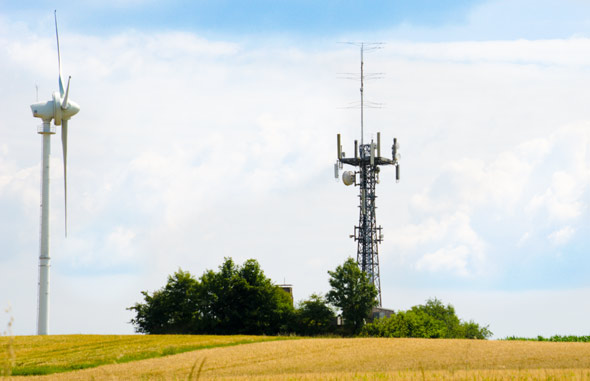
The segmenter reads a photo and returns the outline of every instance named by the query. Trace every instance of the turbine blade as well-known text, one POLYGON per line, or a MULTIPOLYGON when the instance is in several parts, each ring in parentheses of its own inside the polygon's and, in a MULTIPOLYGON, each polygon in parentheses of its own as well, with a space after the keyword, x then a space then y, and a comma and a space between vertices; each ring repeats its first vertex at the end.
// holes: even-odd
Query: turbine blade
POLYGON ((67 238, 67 142, 68 124, 68 120, 62 120, 62 132, 61 139, 62 137, 63 158, 64 180, 64 215, 65 231, 65 235, 67 238))
POLYGON ((59 38, 58 33, 57 16, 57 12, 58 11, 54 10, 55 25, 56 31, 57 48, 58 54, 58 59, 59 79, 59 88, 61 97, 65 96, 64 95, 64 89, 61 72, 61 58, 60 53, 59 38))
POLYGON ((62 110, 64 110, 68 109, 69 105, 68 104, 69 91, 71 76, 69 76, 66 90, 65 95, 65 97, 63 98, 61 106, 62 110))

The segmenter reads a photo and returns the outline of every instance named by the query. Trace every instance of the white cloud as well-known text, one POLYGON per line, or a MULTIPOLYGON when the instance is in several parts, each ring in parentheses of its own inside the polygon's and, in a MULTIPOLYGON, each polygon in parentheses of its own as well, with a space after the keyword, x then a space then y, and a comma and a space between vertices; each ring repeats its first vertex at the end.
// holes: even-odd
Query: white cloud
POLYGON ((538 174, 551 174, 550 182, 542 192, 535 191, 526 207, 528 213, 535 214, 540 212, 545 213, 549 219, 558 222, 571 221, 582 216, 587 209, 587 197, 590 190, 590 125, 586 123, 579 123, 564 127, 552 134, 549 139, 554 142, 554 147, 549 155, 550 159, 544 162, 544 167, 539 168, 538 174))
POLYGON ((498 205, 511 207, 520 200, 523 189, 527 182, 531 169, 530 165, 520 157, 511 152, 501 152, 489 165, 481 160, 466 158, 454 161, 447 165, 447 174, 451 179, 460 193, 455 195, 466 207, 470 208, 478 204, 491 202, 498 205))
POLYGON ((110 249, 114 250, 117 256, 123 256, 130 257, 133 253, 129 250, 133 250, 134 244, 134 239, 136 238, 136 234, 133 230, 119 226, 110 233, 107 238, 107 244, 110 249))
POLYGON ((471 63, 504 63, 520 65, 540 64, 544 65, 585 66, 590 65, 590 57, 579 53, 590 49, 590 38, 571 38, 570 39, 540 40, 524 40, 526 39, 503 41, 463 41, 444 43, 424 43, 394 42, 389 44, 392 52, 397 55, 419 60, 430 60, 444 62, 471 63))
POLYGON ((530 231, 529 233, 528 231, 524 233, 517 242, 517 247, 522 247, 530 238, 530 231))
POLYGON ((587 201, 590 190, 588 153, 590 128, 583 122, 558 127, 550 135, 543 137, 534 134, 522 143, 508 146, 505 150, 488 152, 484 159, 474 155, 458 158, 441 165, 442 171, 428 184, 411 197, 410 210, 416 222, 406 224, 393 233, 393 246, 398 254, 398 265, 414 263, 416 270, 464 276, 486 273, 491 276, 499 276, 503 266, 513 266, 512 262, 525 258, 544 257, 543 250, 530 250, 538 241, 547 238, 547 229, 554 231, 548 237, 554 246, 566 246, 574 236, 577 222, 587 221, 587 201), (509 255, 515 250, 528 252, 525 257, 509 255), (564 229, 563 223, 570 224, 564 229))
POLYGON ((575 229, 570 226, 565 226, 567 227, 562 228, 551 233, 548 237, 551 242, 555 245, 559 246, 568 243, 575 233, 575 229))
MULTIPOLYGON (((355 242, 346 238, 358 220, 356 189, 335 184, 331 176, 336 132, 342 133, 347 153, 358 135, 358 110, 348 111, 336 108, 358 98, 358 87, 352 82, 338 80, 335 73, 358 70, 357 52, 338 46, 319 51, 310 48, 256 44, 255 49, 229 41, 210 41, 186 32, 153 34, 130 32, 106 37, 68 34, 64 30, 62 49, 64 74, 73 74, 71 96, 83 108, 70 124, 69 167, 70 234, 66 242, 60 235, 63 212, 59 139, 55 139, 52 172, 53 257, 56 282, 63 281, 55 296, 77 283, 77 291, 59 302, 63 309, 79 300, 110 297, 94 288, 103 279, 117 278, 125 291, 126 305, 100 304, 117 317, 140 290, 161 288, 167 274, 181 267, 198 275, 207 268, 216 268, 225 256, 259 259, 268 276, 295 284, 298 298, 327 290, 327 272, 356 251, 355 242)), ((402 181, 396 185, 389 169, 384 170, 378 189, 378 223, 383 225, 387 240, 382 247, 382 274, 384 281, 394 266, 403 272, 417 271, 416 282, 429 283, 433 272, 448 280, 459 278, 474 285, 488 267, 503 272, 507 264, 506 241, 523 251, 541 236, 545 243, 548 231, 564 253, 574 235, 586 221, 589 177, 588 143, 590 114, 584 96, 590 86, 590 75, 580 68, 588 59, 573 53, 588 46, 587 39, 546 41, 520 41, 419 44, 394 43, 365 59, 368 69, 388 72, 386 79, 366 84, 370 98, 388 104, 386 110, 366 110, 366 137, 380 130, 384 140, 397 136, 403 146, 402 181)), ((28 274, 36 269, 38 225, 40 143, 28 105, 34 101, 34 83, 40 83, 40 97, 50 96, 56 85, 54 39, 36 36, 10 24, 1 25, 0 64, 10 96, 2 98, 6 109, 21 111, 7 114, 0 128, 5 138, 0 146, 0 204, 25 209, 0 220, 12 229, 1 238, 9 248, 0 259, 0 289, 16 290, 1 297, 12 300, 20 333, 31 333, 35 312, 35 278, 3 277, 5 271, 28 274), (22 235, 8 234, 20 229, 22 235)), ((54 321, 58 331, 92 331, 63 311, 54 321)), ((128 325, 110 322, 112 329, 101 327, 93 332, 128 332, 128 325)))
POLYGON ((392 240, 396 246, 406 253, 414 253, 421 248, 438 248, 415 259, 415 267, 419 270, 427 270, 431 272, 448 272, 462 276, 473 275, 480 272, 485 258, 485 243, 472 228, 469 215, 461 212, 442 216, 437 220, 431 218, 421 224, 408 226, 400 230, 394 232, 392 240))
POLYGON ((404 228, 393 233, 392 241, 403 250, 411 249, 418 245, 428 243, 434 241, 441 241, 448 234, 449 226, 449 220, 436 220, 432 217, 419 224, 411 224, 404 227, 404 228))
POLYGON ((545 191, 542 195, 536 195, 530 200, 529 209, 533 211, 540 208, 545 208, 551 218, 561 221, 574 219, 581 214, 583 205, 580 199, 581 193, 576 191, 576 181, 569 174, 559 171, 552 174, 552 184, 550 188, 545 191))
POLYGON ((425 269, 432 272, 437 271, 449 271, 454 272, 462 276, 467 276, 471 274, 471 272, 468 268, 468 257, 470 253, 469 249, 464 246, 460 246, 456 247, 450 247, 442 248, 432 253, 424 255, 417 263, 416 266, 419 270, 425 269))

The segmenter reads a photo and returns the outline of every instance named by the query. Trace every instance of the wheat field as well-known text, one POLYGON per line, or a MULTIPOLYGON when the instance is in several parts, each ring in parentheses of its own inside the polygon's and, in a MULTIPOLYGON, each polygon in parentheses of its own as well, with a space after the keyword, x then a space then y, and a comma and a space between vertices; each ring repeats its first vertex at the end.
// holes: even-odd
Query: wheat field
POLYGON ((122 380, 130 379, 155 380, 310 380, 379 380, 383 379, 428 380, 590 380, 590 343, 563 343, 541 342, 417 339, 396 339, 356 338, 352 339, 309 339, 253 343, 229 347, 206 349, 170 356, 121 364, 106 365, 95 368, 46 376, 18 377, 14 379, 69 380, 107 379, 122 380))
POLYGON ((159 357, 208 348, 287 339, 282 337, 234 335, 223 336, 209 335, 50 335, 48 336, 30 336, 0 337, 0 376, 11 373, 15 375, 48 374, 95 367, 106 364, 121 363, 159 357))

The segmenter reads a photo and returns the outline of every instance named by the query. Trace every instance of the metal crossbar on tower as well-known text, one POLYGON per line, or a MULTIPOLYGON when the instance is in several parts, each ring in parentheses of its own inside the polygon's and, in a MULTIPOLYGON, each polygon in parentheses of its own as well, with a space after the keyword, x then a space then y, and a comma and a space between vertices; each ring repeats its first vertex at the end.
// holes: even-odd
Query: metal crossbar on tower
POLYGON ((363 114, 364 100, 364 68, 363 55, 366 44, 360 42, 361 56, 361 71, 360 75, 361 85, 360 91, 361 95, 361 144, 359 145, 357 140, 354 141, 354 157, 346 157, 342 149, 340 134, 337 134, 337 161, 335 165, 335 178, 339 178, 339 169, 342 169, 344 164, 356 167, 354 171, 343 171, 342 176, 343 183, 348 186, 353 184, 359 187, 359 223, 354 229, 353 237, 357 243, 357 262, 361 270, 366 273, 378 291, 378 303, 381 308, 382 302, 378 245, 383 241, 382 227, 377 225, 376 218, 376 186, 379 182, 380 166, 391 165, 396 166, 396 181, 400 180, 399 154, 398 150, 399 146, 396 138, 393 139, 392 152, 392 160, 381 156, 381 134, 377 131, 377 141, 364 144, 363 136, 364 132, 363 114))

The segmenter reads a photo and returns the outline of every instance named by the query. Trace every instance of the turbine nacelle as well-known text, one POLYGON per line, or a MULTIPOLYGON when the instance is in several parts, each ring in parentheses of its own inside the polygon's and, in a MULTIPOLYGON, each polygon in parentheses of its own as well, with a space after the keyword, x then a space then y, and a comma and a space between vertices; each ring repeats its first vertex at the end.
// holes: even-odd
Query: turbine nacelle
POLYGON ((55 112, 55 101, 51 99, 51 101, 35 103, 36 104, 31 105, 32 112, 34 117, 40 118, 45 122, 50 122, 54 118, 55 112))
POLYGON ((45 122, 49 122, 53 119, 55 125, 61 125, 63 121, 68 120, 79 112, 80 106, 72 100, 68 99, 69 91, 69 79, 68 82, 68 87, 64 98, 62 98, 59 92, 54 92, 51 101, 36 103, 30 106, 34 117, 40 118, 45 122))

